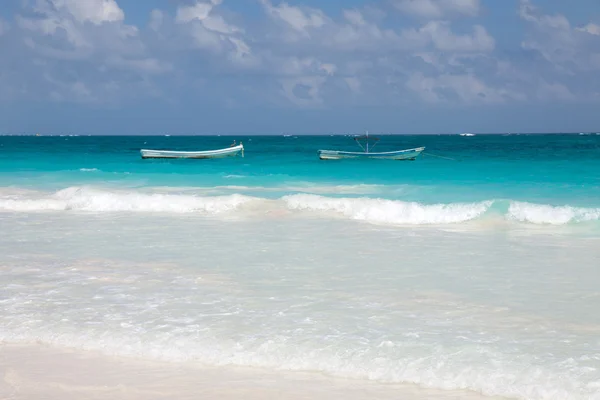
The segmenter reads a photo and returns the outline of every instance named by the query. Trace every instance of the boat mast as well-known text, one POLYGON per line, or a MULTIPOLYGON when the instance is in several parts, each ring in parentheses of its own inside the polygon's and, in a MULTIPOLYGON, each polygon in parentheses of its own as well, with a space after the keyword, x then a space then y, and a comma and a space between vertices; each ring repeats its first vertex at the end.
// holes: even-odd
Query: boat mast
POLYGON ((366 132, 366 153, 369 153, 369 143, 368 139, 369 141, 368 135, 369 137, 368 129, 366 132))

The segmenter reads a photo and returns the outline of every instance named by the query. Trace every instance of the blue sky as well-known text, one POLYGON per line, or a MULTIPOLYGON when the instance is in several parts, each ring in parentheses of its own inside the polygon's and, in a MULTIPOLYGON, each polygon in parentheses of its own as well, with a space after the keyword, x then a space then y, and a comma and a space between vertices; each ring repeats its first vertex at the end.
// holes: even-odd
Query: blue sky
POLYGON ((0 133, 179 134, 242 133, 337 133, 369 131, 387 133, 520 132, 600 132, 600 1, 591 0, 143 0, 1 0, 0 5, 0 133))

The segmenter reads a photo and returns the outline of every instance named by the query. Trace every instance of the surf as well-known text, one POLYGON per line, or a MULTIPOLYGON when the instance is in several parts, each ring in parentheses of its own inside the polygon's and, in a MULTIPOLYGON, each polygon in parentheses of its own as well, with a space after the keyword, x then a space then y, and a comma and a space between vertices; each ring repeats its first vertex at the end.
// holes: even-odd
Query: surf
MULTIPOLYGON (((190 193, 195 188, 187 188, 178 194, 173 187, 165 193, 163 189, 157 192, 147 190, 122 190, 74 186, 51 193, 27 190, 8 189, 0 193, 0 211, 17 213, 28 212, 79 212, 108 213, 115 212, 184 214, 193 213, 201 215, 222 215, 252 211, 254 217, 260 218, 274 210, 286 210, 292 213, 306 213, 323 218, 340 218, 376 224, 397 225, 442 225, 459 224, 490 219, 500 219, 507 222, 540 225, 565 225, 600 221, 600 208, 587 208, 564 205, 539 204, 513 200, 492 199, 476 202, 430 203, 389 199, 365 196, 355 197, 334 197, 318 194, 300 192, 307 188, 295 187, 298 192, 275 198, 268 198, 236 193, 209 196, 190 193)), ((359 193, 373 187, 324 187, 320 191, 341 194, 354 190, 359 193)), ((237 187, 228 187, 231 192, 237 187)))

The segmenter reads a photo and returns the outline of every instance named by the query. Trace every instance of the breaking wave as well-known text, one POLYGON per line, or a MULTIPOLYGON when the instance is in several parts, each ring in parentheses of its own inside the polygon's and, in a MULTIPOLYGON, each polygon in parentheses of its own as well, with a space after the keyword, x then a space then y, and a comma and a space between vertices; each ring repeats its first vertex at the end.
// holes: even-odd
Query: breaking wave
POLYGON ((598 221, 600 218, 600 208, 579 208, 568 206, 557 206, 533 204, 524 202, 511 202, 508 212, 508 218, 516 221, 540 224, 565 225, 563 224, 593 221, 598 221))
POLYGON ((19 212, 46 211, 66 211, 119 212, 123 211, 136 212, 155 212, 178 213, 203 212, 209 214, 215 214, 235 209, 241 205, 253 200, 252 197, 235 194, 227 196, 204 197, 188 195, 133 192, 115 192, 77 187, 71 187, 40 198, 6 198, 0 199, 0 210, 19 212))
POLYGON ((600 221, 600 208, 581 208, 569 206, 557 206, 506 200, 491 200, 469 203, 430 204, 363 197, 331 197, 313 194, 290 194, 275 200, 239 194, 205 196, 187 193, 161 193, 142 191, 115 191, 81 187, 70 187, 54 193, 6 191, 0 194, 0 212, 43 212, 74 211, 99 212, 191 213, 214 214, 241 212, 250 209, 255 213, 269 212, 275 209, 290 212, 306 212, 333 217, 339 217, 379 224, 401 225, 456 224, 480 219, 493 218, 511 222, 547 225, 561 225, 600 221))
POLYGON ((404 224, 441 224, 465 222, 477 218, 486 212, 493 203, 490 201, 475 203, 464 203, 425 205, 420 203, 378 199, 330 198, 321 196, 300 194, 288 196, 283 198, 289 208, 294 210, 333 211, 353 219, 379 223, 404 224))

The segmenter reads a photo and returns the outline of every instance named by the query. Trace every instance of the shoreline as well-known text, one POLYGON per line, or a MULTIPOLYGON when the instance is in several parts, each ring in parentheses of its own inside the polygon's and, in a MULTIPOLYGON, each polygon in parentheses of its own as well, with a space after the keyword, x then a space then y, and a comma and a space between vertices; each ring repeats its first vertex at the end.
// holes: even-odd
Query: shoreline
POLYGON ((500 399, 499 397, 487 397, 471 391, 448 391, 422 388, 408 384, 390 384, 330 377, 319 373, 280 371, 241 367, 212 367, 189 363, 177 363, 122 357, 107 356, 94 351, 65 349, 41 344, 18 344, 0 343, 0 399, 13 400, 87 400, 119 399, 128 400, 179 399, 195 398, 231 400, 244 399, 275 399, 298 400, 304 399, 385 400, 399 399, 406 400, 428 399, 467 400, 500 399))

